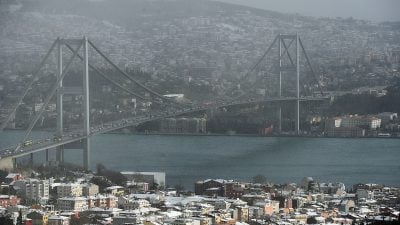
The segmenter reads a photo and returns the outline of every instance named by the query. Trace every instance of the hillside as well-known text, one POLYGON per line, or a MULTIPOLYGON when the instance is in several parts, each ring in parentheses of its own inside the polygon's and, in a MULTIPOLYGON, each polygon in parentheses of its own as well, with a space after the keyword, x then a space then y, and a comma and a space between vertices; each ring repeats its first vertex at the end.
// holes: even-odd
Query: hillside
MULTIPOLYGON (((364 21, 348 19, 318 19, 296 15, 279 13, 224 3, 205 0, 201 1, 191 0, 103 0, 20 0, 22 7, 9 11, 0 9, 0 56, 3 60, 0 64, 0 71, 28 71, 39 62, 40 57, 26 57, 32 55, 43 54, 56 37, 77 37, 88 36, 116 62, 122 66, 141 68, 162 80, 172 77, 193 77, 193 68, 210 68, 205 74, 207 79, 235 78, 243 75, 263 53, 276 35, 281 33, 286 34, 300 33, 321 82, 328 88, 350 89, 361 84, 388 85, 387 77, 394 74, 385 68, 391 66, 384 63, 377 68, 371 68, 365 65, 354 65, 364 61, 365 57, 372 54, 381 55, 389 54, 392 49, 398 48, 400 41, 399 29, 389 24, 374 24, 364 21), (366 78, 364 75, 372 72, 376 75, 366 78)), ((271 56, 266 63, 270 66, 275 61, 271 56)), ((304 85, 312 86, 312 82, 304 85)))

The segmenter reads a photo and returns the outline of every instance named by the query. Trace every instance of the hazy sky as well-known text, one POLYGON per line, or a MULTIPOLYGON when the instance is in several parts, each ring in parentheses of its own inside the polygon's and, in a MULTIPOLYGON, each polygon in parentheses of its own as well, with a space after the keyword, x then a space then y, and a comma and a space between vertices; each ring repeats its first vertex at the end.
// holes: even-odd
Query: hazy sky
POLYGON ((400 0, 218 0, 221 1, 228 2, 266 9, 282 12, 295 13, 311 16, 322 17, 320 16, 329 17, 351 17, 361 19, 376 21, 400 21, 400 0))

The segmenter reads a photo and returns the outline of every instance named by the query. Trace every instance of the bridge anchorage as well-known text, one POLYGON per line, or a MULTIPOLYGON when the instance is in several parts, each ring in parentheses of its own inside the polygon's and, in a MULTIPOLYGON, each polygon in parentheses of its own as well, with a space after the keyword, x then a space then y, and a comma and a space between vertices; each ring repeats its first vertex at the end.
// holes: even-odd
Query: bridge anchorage
MULTIPOLYGON (((64 162, 64 150, 69 149, 83 149, 83 168, 89 170, 90 166, 90 140, 92 136, 131 126, 135 126, 149 121, 176 116, 189 113, 236 105, 261 102, 283 102, 292 101, 296 103, 296 133, 300 134, 300 101, 324 100, 324 97, 308 97, 300 96, 300 54, 303 53, 312 74, 317 79, 300 38, 298 35, 278 35, 263 55, 241 80, 246 82, 254 72, 260 68, 260 64, 266 60, 273 48, 278 50, 278 59, 274 65, 279 74, 278 95, 259 98, 250 97, 243 98, 247 93, 227 99, 216 100, 211 104, 184 104, 178 103, 160 94, 139 82, 122 70, 115 64, 89 40, 85 37, 78 39, 56 39, 35 71, 31 80, 6 119, 1 125, 0 130, 1 132, 15 116, 18 108, 22 103, 28 92, 39 78, 40 72, 52 54, 56 55, 57 66, 56 81, 49 92, 39 110, 30 122, 25 134, 19 143, 13 147, 0 150, 0 169, 11 169, 17 167, 17 158, 28 155, 33 159, 33 153, 46 151, 46 161, 49 161, 49 149, 56 148, 56 161, 64 162), (90 113, 90 81, 89 76, 93 74, 98 75, 126 93, 144 102, 156 103, 164 106, 153 110, 126 118, 97 125, 91 124, 90 113), (56 132, 53 137, 37 141, 28 140, 31 132, 54 96, 56 97, 56 109, 57 115, 56 132), (81 95, 83 100, 82 109, 83 121, 83 129, 64 131, 64 116, 63 97, 70 94, 81 95), (89 51, 96 53, 110 65, 131 84, 135 86, 135 92, 100 70, 94 64, 89 62, 89 51), (82 62, 82 87, 76 88, 64 86, 63 81, 76 57, 82 62), (291 96, 283 94, 284 79, 287 73, 295 73, 295 85, 289 86, 295 94, 291 96), (64 64, 64 50, 73 54, 64 64)), ((279 123, 281 125, 281 108, 278 109, 279 123)))

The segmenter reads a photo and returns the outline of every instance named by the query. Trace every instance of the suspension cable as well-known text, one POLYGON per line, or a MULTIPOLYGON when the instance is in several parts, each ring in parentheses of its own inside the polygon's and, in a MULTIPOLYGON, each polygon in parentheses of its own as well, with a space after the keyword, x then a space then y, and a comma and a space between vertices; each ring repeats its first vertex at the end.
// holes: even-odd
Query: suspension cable
POLYGON ((311 64, 308 56, 306 52, 302 42, 300 38, 299 37, 299 42, 305 56, 307 63, 310 68, 310 69, 315 80, 315 82, 317 82, 321 95, 322 97, 323 95, 322 87, 320 86, 317 78, 313 68, 311 64))
POLYGON ((125 72, 123 71, 116 65, 104 54, 89 40, 88 39, 88 43, 95 49, 95 51, 99 54, 109 63, 118 71, 124 76, 136 84, 152 94, 162 99, 180 106, 181 105, 174 101, 173 101, 158 93, 152 90, 146 86, 142 84, 138 81, 134 79, 125 72))
POLYGON ((37 81, 36 78, 36 77, 40 71, 44 64, 47 60, 54 48, 59 39, 59 38, 55 41, 54 41, 49 50, 33 74, 33 79, 29 82, 27 86, 24 90, 23 94, 18 98, 17 102, 10 113, 7 118, 4 122, 0 127, 0 132, 3 131, 10 121, 12 117, 16 112, 18 108, 21 104, 23 100, 28 93, 35 81, 37 81))
MULTIPOLYGON (((91 64, 89 62, 89 67, 99 75, 103 77, 103 78, 107 80, 111 83, 125 91, 130 94, 143 100, 146 100, 146 98, 132 91, 121 85, 114 80, 98 69, 91 64)), ((67 48, 73 51, 73 49, 70 45, 66 44, 67 48)), ((83 61, 84 60, 82 56, 78 54, 77 57, 81 60, 83 61)))
MULTIPOLYGON (((59 83, 61 82, 67 73, 70 67, 78 52, 82 47, 83 45, 83 41, 79 46, 74 52, 73 56, 70 59, 66 65, 66 66, 60 77, 57 78, 57 80, 50 93, 46 98, 44 103, 41 108, 40 111, 34 118, 31 122, 28 128, 26 133, 20 143, 24 143, 30 134, 32 130, 36 123, 43 113, 48 104, 58 88, 59 83)), ((14 152, 18 150, 21 146, 17 145, 14 151, 14 152)))

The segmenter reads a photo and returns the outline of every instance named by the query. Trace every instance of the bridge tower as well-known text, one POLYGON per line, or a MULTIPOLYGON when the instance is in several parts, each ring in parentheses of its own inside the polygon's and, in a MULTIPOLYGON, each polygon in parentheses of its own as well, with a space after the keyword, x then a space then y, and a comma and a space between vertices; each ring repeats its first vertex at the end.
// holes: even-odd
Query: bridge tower
MULTIPOLYGON (((58 38, 55 40, 38 67, 36 69, 33 74, 34 80, 33 78, 18 100, 5 122, 1 125, 0 130, 1 131, 5 128, 14 115, 28 93, 35 81, 37 81, 41 70, 53 52, 56 52, 57 65, 56 82, 46 97, 39 111, 30 122, 27 130, 23 138, 13 151, 17 153, 28 138, 33 128, 42 115, 55 93, 56 95, 56 109, 57 113, 56 124, 56 130, 55 139, 61 138, 64 132, 63 115, 63 96, 66 94, 78 94, 83 96, 83 129, 81 141, 76 142, 68 147, 70 147, 83 149, 83 165, 84 169, 88 170, 90 165, 90 121, 89 88, 89 58, 88 52, 89 40, 85 37, 78 39, 64 39, 58 38), (63 81, 71 66, 77 56, 83 63, 82 88, 66 87, 63 86, 63 81), (71 50, 72 54, 64 66, 63 57, 63 49, 71 50), (79 53, 82 48, 83 57, 79 53)), ((56 160, 61 163, 64 159, 64 150, 68 146, 62 145, 57 145, 56 150, 56 160)), ((47 148, 46 151, 46 161, 48 161, 49 152, 47 148)), ((16 158, 12 158, 13 162, 13 167, 16 167, 16 158)), ((30 153, 32 162, 33 153, 30 153)))
MULTIPOLYGON (((300 101, 303 101, 300 91, 301 88, 300 83, 300 71, 303 66, 301 66, 301 60, 303 55, 306 63, 306 64, 314 80, 320 89, 321 93, 321 96, 323 96, 319 83, 301 39, 299 34, 296 33, 295 35, 279 34, 275 38, 269 47, 257 62, 250 70, 246 77, 257 68, 259 67, 262 61, 266 59, 269 54, 273 49, 277 49, 277 58, 273 55, 270 56, 276 64, 275 63, 276 72, 278 73, 277 96, 278 98, 282 98, 282 102, 285 102, 283 98, 294 98, 295 104, 295 132, 298 136, 301 132, 300 127, 300 101), (290 93, 290 97, 284 94, 283 90, 290 93), (288 88, 292 90, 285 90, 284 86, 288 88), (289 82, 284 82, 284 80, 289 80, 289 82)), ((278 131, 282 132, 282 108, 280 104, 277 109, 278 125, 278 131)))
MULTIPOLYGON (((90 166, 90 108, 89 83, 89 63, 88 44, 88 40, 85 36, 81 39, 62 39, 58 38, 56 41, 58 50, 57 51, 57 70, 57 78, 58 82, 57 87, 57 98, 56 102, 57 118, 57 129, 56 133, 60 138, 63 134, 64 127, 63 120, 63 94, 81 94, 83 97, 83 134, 85 137, 81 143, 81 147, 83 150, 83 165, 84 169, 88 170, 90 166), (76 54, 82 60, 83 64, 82 85, 82 89, 76 88, 68 88, 63 86, 63 79, 64 79, 67 67, 63 70, 63 47, 67 47, 71 50, 73 49, 73 45, 77 50, 82 48, 83 55, 82 57, 76 54)), ((64 150, 65 146, 61 145, 56 148, 56 161, 60 162, 64 161, 64 150)), ((48 154, 46 149, 46 158, 48 154)))
MULTIPOLYGON (((57 78, 61 80, 58 84, 57 93, 56 107, 57 115, 56 127, 57 131, 56 131, 58 136, 62 136, 63 134, 63 94, 61 90, 63 87, 63 79, 61 79, 63 71, 63 48, 62 50, 63 45, 62 45, 61 41, 57 41, 57 46, 58 50, 57 55, 57 78)), ((64 150, 63 146, 59 146, 57 147, 56 148, 56 161, 60 162, 64 160, 64 150)), ((46 151, 46 161, 48 161, 48 148, 46 151)))
POLYGON ((32 145, 32 141, 28 141, 28 147, 26 144, 32 130, 38 121, 42 116, 51 99, 56 95, 56 106, 57 116, 56 133, 54 139, 50 141, 46 139, 44 146, 40 146, 40 142, 35 145, 32 149, 28 149, 32 162, 34 152, 46 150, 46 161, 48 161, 49 152, 48 148, 56 148, 56 160, 60 162, 64 160, 64 150, 69 148, 78 149, 83 149, 83 165, 84 169, 88 170, 90 166, 90 137, 92 136, 90 122, 89 69, 96 74, 127 93, 141 100, 148 101, 151 97, 156 98, 158 102, 164 102, 168 104, 173 104, 180 107, 179 104, 152 90, 132 77, 116 65, 89 40, 85 37, 78 39, 65 39, 57 38, 49 49, 39 65, 32 74, 33 79, 29 82, 23 92, 10 112, 4 123, 1 124, 0 131, 4 129, 10 121, 14 118, 18 108, 23 102, 24 99, 32 88, 34 83, 39 80, 41 71, 51 55, 55 52, 57 64, 56 81, 49 91, 40 108, 29 123, 28 127, 24 136, 16 146, 12 148, 10 153, 7 153, 7 157, 0 158, 0 161, 7 163, 8 168, 12 163, 14 168, 16 167, 16 158, 20 156, 27 155, 24 151, 32 145), (64 131, 63 114, 63 99, 65 94, 77 94, 83 96, 83 130, 69 132, 68 137, 63 136, 64 131), (92 64, 89 63, 89 47, 95 53, 103 59, 130 83, 145 93, 138 93, 122 84, 117 80, 109 76, 97 68, 92 64), (78 57, 83 64, 82 83, 82 87, 64 87, 63 81, 73 62, 78 57), (66 61, 64 66, 64 48, 73 54, 66 61))
MULTIPOLYGON (((279 34, 276 39, 278 42, 278 66, 279 78, 278 97, 283 97, 282 92, 282 77, 285 72, 295 72, 296 76, 296 83, 295 88, 296 96, 295 106, 296 104, 295 115, 295 131, 298 136, 300 133, 300 39, 298 34, 294 35, 285 35, 279 34), (290 48, 293 43, 295 43, 295 58, 296 62, 294 62, 290 52, 290 48), (283 61, 285 57, 290 63, 290 65, 284 65, 283 61)), ((278 129, 280 133, 282 130, 282 108, 283 107, 279 106, 278 111, 278 129)))

